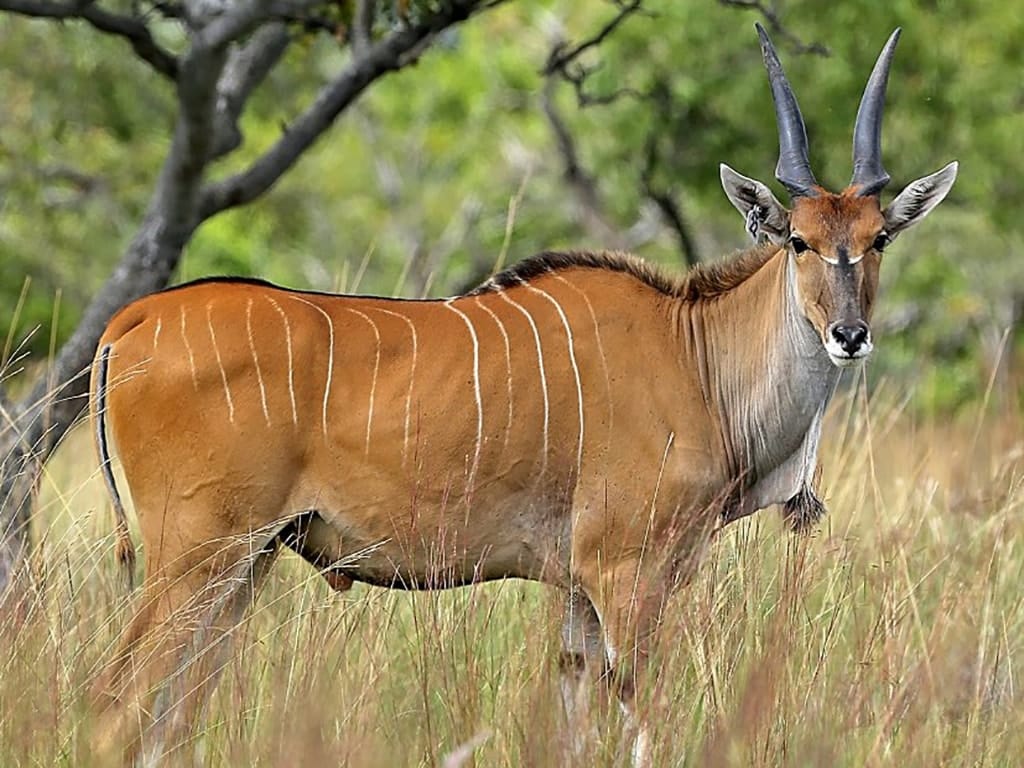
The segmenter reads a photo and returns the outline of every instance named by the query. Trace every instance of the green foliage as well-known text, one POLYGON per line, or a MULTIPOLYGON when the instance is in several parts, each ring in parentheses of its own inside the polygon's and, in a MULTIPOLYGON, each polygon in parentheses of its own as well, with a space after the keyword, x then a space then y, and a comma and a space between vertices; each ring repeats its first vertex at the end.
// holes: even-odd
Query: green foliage
MULTIPOLYGON (((203 226, 189 246, 179 277, 250 273, 298 286, 410 295, 451 293, 491 269, 506 245, 510 203, 516 198, 507 261, 551 247, 598 247, 562 174, 562 160, 540 107, 541 73, 556 29, 576 41, 595 31, 616 12, 612 3, 546 4, 525 0, 494 11, 444 36, 417 66, 384 79, 266 196, 247 209, 225 214, 203 226)), ((850 176, 849 142, 856 105, 873 60, 892 27, 905 27, 892 74, 884 134, 885 162, 894 179, 890 192, 956 157, 962 169, 949 201, 887 255, 879 324, 890 329, 880 340, 877 371, 920 385, 923 403, 948 409, 982 392, 992 360, 985 341, 1009 325, 1024 289, 1024 231, 1018 217, 1024 201, 1020 73, 1023 69, 1024 6, 984 2, 923 4, 902 0, 883 6, 859 0, 823 7, 810 0, 788 0, 777 7, 787 31, 803 43, 822 43, 831 55, 800 54, 786 35, 774 35, 808 121, 813 167, 823 183, 840 188, 850 176)), ((62 292, 57 339, 66 337, 85 304, 117 261, 141 216, 163 158, 174 117, 174 89, 135 60, 125 45, 77 24, 58 25, 0 16, 0 89, 5 101, 0 125, 0 307, 0 337, 16 319, 15 336, 42 325, 31 343, 37 354, 48 347, 53 299, 62 292), (27 275, 32 279, 24 310, 17 320, 12 312, 27 275)), ((577 109, 571 87, 561 84, 555 96, 614 226, 626 230, 641 216, 645 159, 653 148, 650 182, 674 193, 705 259, 744 245, 742 225, 718 188, 718 162, 725 161, 742 172, 770 182, 776 158, 776 130, 753 25, 759 14, 702 0, 648 3, 652 14, 633 16, 583 61, 597 68, 585 86, 592 95, 634 90, 610 104, 577 109)), ((227 175, 266 150, 350 54, 337 40, 308 33, 299 41, 254 100, 244 119, 245 146, 214 172, 227 175)), ((644 257, 678 264, 675 240, 664 232, 638 247, 644 257)), ((377 27, 392 25, 404 4, 386 4, 377 27)), ((345 26, 348 5, 338 4, 335 21, 345 26)), ((178 43, 169 27, 159 32, 172 49, 178 43)))
MULTIPOLYGON (((884 7, 862 1, 832 4, 825 13, 817 2, 792 0, 778 7, 786 29, 805 44, 822 43, 830 56, 799 55, 783 34, 775 36, 808 125, 812 163, 819 180, 833 188, 842 188, 850 176, 850 139, 857 104, 874 59, 892 28, 904 27, 891 78, 883 136, 886 167, 893 177, 889 195, 953 159, 960 160, 960 174, 949 200, 924 224, 898 241, 886 258, 878 324, 891 330, 881 338, 874 371, 919 384, 920 404, 941 410, 957 407, 983 392, 998 354, 991 340, 1013 326, 1017 345, 1024 341, 1016 311, 1024 296, 1024 232, 1019 213, 1024 205, 1024 155, 1019 148, 1024 126, 1020 84, 1024 7, 977 1, 969 4, 897 2, 884 7)), ((705 3, 659 3, 657 16, 632 19, 600 52, 604 67, 591 85, 598 94, 626 86, 653 95, 653 105, 637 99, 620 99, 612 108, 591 108, 578 115, 577 130, 586 137, 600 175, 630 198, 618 204, 622 211, 638 205, 638 147, 653 133, 661 155, 656 177, 677 189, 693 220, 704 222, 705 257, 741 243, 741 231, 731 207, 723 204, 716 176, 720 160, 747 174, 770 182, 776 157, 773 110, 751 23, 762 18, 755 12, 708 8, 705 3)))

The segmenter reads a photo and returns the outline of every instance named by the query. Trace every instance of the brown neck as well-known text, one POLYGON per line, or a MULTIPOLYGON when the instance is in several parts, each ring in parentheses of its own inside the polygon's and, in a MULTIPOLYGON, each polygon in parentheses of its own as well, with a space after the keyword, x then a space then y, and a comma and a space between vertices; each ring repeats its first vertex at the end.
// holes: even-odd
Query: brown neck
POLYGON ((747 279, 716 298, 684 304, 679 315, 683 330, 693 338, 704 396, 717 421, 731 473, 746 486, 767 475, 799 450, 810 429, 815 429, 838 381, 838 370, 830 362, 820 340, 799 309, 791 257, 781 248, 747 279))

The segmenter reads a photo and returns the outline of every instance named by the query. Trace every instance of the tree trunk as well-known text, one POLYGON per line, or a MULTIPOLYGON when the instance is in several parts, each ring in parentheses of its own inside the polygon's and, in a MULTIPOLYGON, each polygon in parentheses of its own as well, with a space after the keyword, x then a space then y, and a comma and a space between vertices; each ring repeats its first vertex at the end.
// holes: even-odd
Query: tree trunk
POLYGON ((180 108, 172 141, 144 219, 116 270, 83 314, 83 318, 45 375, 19 404, 9 403, 0 385, 0 605, 15 589, 30 548, 29 522, 42 468, 66 433, 86 409, 90 367, 100 335, 115 312, 129 302, 167 286, 178 264, 184 247, 201 223, 229 207, 246 204, 264 194, 369 86, 382 77, 416 63, 441 32, 499 4, 501 0, 451 0, 415 21, 403 21, 375 40, 372 34, 372 2, 362 0, 357 43, 348 66, 321 88, 316 97, 270 149, 237 174, 203 184, 208 163, 235 150, 243 141, 237 122, 250 95, 280 61, 291 39, 281 17, 301 21, 308 2, 187 3, 190 49, 179 58, 158 47, 142 16, 120 16, 87 3, 0 2, 0 9, 43 18, 82 18, 99 30, 129 39, 136 53, 160 75, 174 80, 180 108))

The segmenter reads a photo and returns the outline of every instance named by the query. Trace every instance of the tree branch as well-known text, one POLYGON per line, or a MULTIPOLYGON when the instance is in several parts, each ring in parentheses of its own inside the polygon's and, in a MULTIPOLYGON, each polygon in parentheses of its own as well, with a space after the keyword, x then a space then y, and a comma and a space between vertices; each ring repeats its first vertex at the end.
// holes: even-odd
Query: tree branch
POLYGON ((56 0, 0 0, 0 11, 8 11, 29 17, 62 20, 84 20, 99 31, 123 38, 128 41, 137 56, 149 64, 155 71, 172 80, 177 77, 179 63, 176 57, 156 43, 149 28, 141 18, 116 14, 101 8, 94 3, 71 0, 62 3, 56 0))
POLYGON ((273 23, 260 28, 246 44, 235 49, 230 55, 219 84, 216 113, 214 121, 214 140, 210 160, 219 158, 235 150, 241 145, 243 138, 238 122, 245 105, 252 93, 281 59, 290 41, 284 23, 273 23))
POLYGON ((831 55, 829 48, 818 42, 806 43, 797 36, 785 26, 776 10, 768 6, 761 0, 719 0, 720 4, 725 6, 749 9, 758 11, 764 19, 772 32, 786 40, 792 45, 796 52, 802 54, 807 53, 826 57, 831 55))
POLYGON ((197 48, 222 49, 254 29, 261 22, 297 13, 301 7, 305 7, 305 3, 274 2, 273 0, 246 0, 242 2, 224 2, 220 8, 214 5, 207 9, 207 3, 199 3, 199 7, 207 16, 193 35, 193 50, 197 48), (230 11, 222 10, 230 7, 230 11))
POLYGON ((557 81, 552 73, 546 77, 542 94, 542 109, 554 136, 556 145, 563 164, 563 177, 571 190, 575 193, 584 224, 592 237, 607 244, 607 248, 624 249, 623 239, 618 229, 608 222, 604 205, 601 199, 596 180, 584 169, 580 161, 575 141, 554 103, 554 91, 557 81))
POLYGON ((543 72, 544 75, 551 75, 560 72, 565 73, 568 67, 578 60, 580 56, 588 50, 599 45, 613 33, 617 27, 625 21, 628 17, 637 13, 648 13, 642 8, 643 0, 614 0, 615 4, 619 9, 618 13, 610 20, 593 36, 574 46, 569 47, 567 42, 557 43, 550 53, 543 72))
POLYGON ((640 194, 650 202, 657 213, 652 216, 651 206, 644 206, 640 211, 636 222, 624 232, 609 222, 596 179, 582 167, 574 138, 556 109, 553 97, 556 77, 573 85, 579 107, 611 103, 626 95, 646 100, 655 100, 656 93, 641 93, 631 88, 621 88, 607 94, 596 96, 587 92, 585 87, 587 79, 600 65, 585 65, 578 60, 583 53, 600 45, 632 14, 648 13, 642 6, 642 0, 614 0, 619 12, 589 39, 570 47, 563 40, 554 44, 543 72, 546 77, 543 99, 543 111, 553 132, 564 166, 563 176, 570 188, 574 190, 581 207, 587 229, 616 248, 631 248, 652 238, 659 228, 667 224, 679 242, 684 262, 690 267, 699 261, 697 250, 681 210, 670 191, 656 189, 653 182, 655 147, 653 141, 648 142, 644 166, 640 174, 640 194))
POLYGON ((609 93, 597 95, 587 92, 586 83, 589 77, 600 69, 600 64, 587 65, 580 59, 584 53, 600 45, 628 18, 635 14, 654 15, 642 7, 643 0, 612 0, 619 9, 618 13, 591 37, 571 47, 565 40, 560 40, 553 45, 541 74, 547 77, 556 75, 572 85, 576 94, 578 106, 607 105, 627 96, 643 99, 648 96, 630 87, 619 88, 609 93))
POLYGON ((354 55, 358 57, 364 56, 372 41, 372 30, 376 7, 375 0, 356 0, 356 6, 351 37, 351 44, 354 55))
POLYGON ((497 3, 482 4, 479 0, 455 0, 443 10, 418 23, 401 27, 370 47, 363 56, 356 56, 341 75, 322 89, 314 101, 299 118, 292 123, 281 138, 246 170, 225 179, 207 185, 203 191, 199 214, 200 219, 204 220, 225 209, 245 204, 266 192, 324 132, 341 112, 359 96, 368 85, 386 73, 398 70, 414 62, 437 33, 467 19, 482 7, 491 7, 497 3))
POLYGON ((700 262, 699 253, 694 240, 680 208, 671 192, 667 190, 659 190, 650 185, 648 178, 643 180, 645 196, 656 206, 664 221, 672 231, 676 238, 685 264, 689 269, 700 262))
POLYGON ((646 140, 644 154, 645 158, 640 180, 642 192, 655 206, 661 215, 662 220, 672 231, 676 238, 684 262, 689 269, 701 261, 699 251, 689 226, 672 190, 668 189, 659 189, 654 182, 655 171, 659 163, 658 150, 658 136, 663 132, 656 126, 646 140))

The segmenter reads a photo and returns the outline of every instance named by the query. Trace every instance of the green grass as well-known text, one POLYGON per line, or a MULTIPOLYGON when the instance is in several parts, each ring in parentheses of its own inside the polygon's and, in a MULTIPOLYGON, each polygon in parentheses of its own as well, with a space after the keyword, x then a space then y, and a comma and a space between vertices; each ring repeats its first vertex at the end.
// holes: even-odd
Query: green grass
MULTIPOLYGON (((1018 765, 1024 752, 1024 711, 1017 683, 1024 633, 1024 440, 1019 415, 977 411, 950 424, 922 423, 882 391, 870 405, 844 398, 832 408, 825 433, 823 490, 832 514, 814 535, 790 536, 773 510, 733 525, 714 543, 696 580, 673 599, 663 623, 655 676, 645 693, 656 765, 717 766, 1018 765)), ((559 596, 542 586, 512 581, 442 593, 409 594, 359 586, 335 596, 311 569, 285 555, 259 598, 197 736, 205 765, 436 766, 471 741, 476 766, 563 766, 559 745, 564 733, 556 659, 559 625, 559 596)), ((0 625, 0 752, 3 766, 89 765, 90 716, 84 695, 97 665, 125 619, 127 602, 114 565, 111 516, 86 431, 78 431, 47 470, 37 520, 34 589, 20 618, 0 625)), ((615 708, 598 717, 582 766, 622 764, 615 708)))

